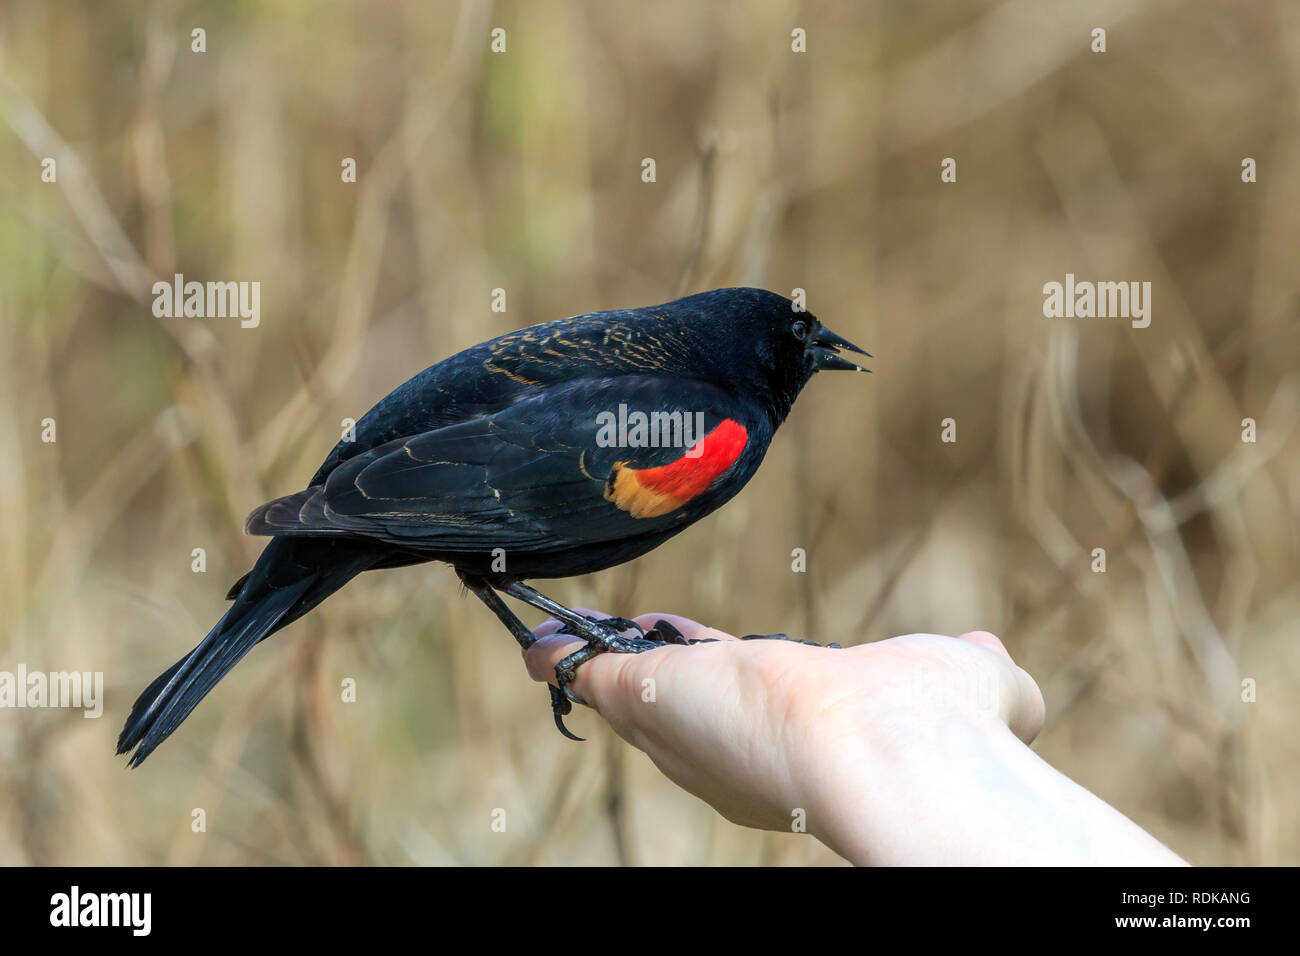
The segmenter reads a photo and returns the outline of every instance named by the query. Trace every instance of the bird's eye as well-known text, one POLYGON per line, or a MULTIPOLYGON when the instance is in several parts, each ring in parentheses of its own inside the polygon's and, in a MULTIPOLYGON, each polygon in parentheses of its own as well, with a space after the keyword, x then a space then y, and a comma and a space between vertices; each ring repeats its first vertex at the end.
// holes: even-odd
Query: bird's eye
POLYGON ((793 323, 791 327, 792 334, 800 341, 805 339, 807 332, 807 326, 805 322, 800 320, 793 323))

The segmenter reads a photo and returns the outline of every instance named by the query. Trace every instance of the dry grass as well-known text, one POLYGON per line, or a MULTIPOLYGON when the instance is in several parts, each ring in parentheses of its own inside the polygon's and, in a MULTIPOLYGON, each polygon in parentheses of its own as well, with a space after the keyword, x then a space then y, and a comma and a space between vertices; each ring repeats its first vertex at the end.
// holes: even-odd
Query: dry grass
POLYGON ((787 630, 823 640, 869 641, 903 632, 993 629, 1044 687, 1050 713, 1038 752, 1192 859, 1204 863, 1298 863, 1300 565, 1300 269, 1300 12, 1286 0, 837 4, 565 3, 160 3, 144 7, 17 0, 0 12, 0 669, 103 670, 109 699, 100 721, 59 710, 0 712, 0 863, 821 863, 834 859, 806 838, 748 832, 725 823, 582 715, 583 747, 559 739, 508 638, 443 568, 369 574, 247 659, 141 771, 125 773, 111 745, 134 694, 207 631, 259 544, 238 534, 248 509, 301 486, 337 437, 337 426, 423 366, 498 332, 581 311, 660 302, 681 292, 739 283, 808 290, 813 312, 878 355, 872 379, 818 380, 804 395, 752 487, 715 517, 631 566, 555 587, 558 598, 623 613, 670 609, 736 631, 787 630), (170 274, 263 282, 262 325, 151 317, 149 283, 170 274), (1153 324, 1043 318, 1041 285, 1064 276, 1153 282, 1153 324), (490 27, 508 29, 508 55, 487 54, 490 27), (1110 53, 1088 53, 1091 27, 1108 27, 1110 53), (790 54, 791 27, 808 29, 810 53, 790 54), (790 574, 791 548, 809 549, 808 575, 790 574), (359 703, 337 703, 342 678, 358 679, 359 703), (958 184, 939 184, 939 161, 958 158, 958 184), (358 159, 360 183, 340 183, 341 157, 358 159), (1240 183, 1241 157, 1258 159, 1260 182, 1240 183), (58 158, 58 184, 40 182, 42 156, 58 158), (639 181, 641 157, 657 158, 659 183, 639 181), (958 443, 939 443, 939 421, 958 419, 958 443), (490 289, 508 289, 509 312, 490 312, 490 289), (58 419, 58 443, 38 441, 43 417, 58 419), (1089 571, 1091 548, 1108 549, 1107 574, 1089 571), (208 53, 189 52, 192 27, 207 29, 208 53), (207 810, 208 833, 190 833, 191 808, 207 810), (1241 703, 1241 678, 1258 681, 1258 703, 1241 703), (193 547, 207 548, 208 573, 189 570, 193 547), (1239 441, 1245 416, 1258 420, 1258 443, 1239 441), (495 807, 510 814, 505 835, 489 829, 495 807))

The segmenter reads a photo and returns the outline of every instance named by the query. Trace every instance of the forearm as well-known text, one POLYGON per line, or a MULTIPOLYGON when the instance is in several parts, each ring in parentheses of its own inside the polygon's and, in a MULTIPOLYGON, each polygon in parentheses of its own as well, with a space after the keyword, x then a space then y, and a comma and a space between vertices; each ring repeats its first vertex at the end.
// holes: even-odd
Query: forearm
POLYGON ((953 718, 940 725, 902 730, 867 741, 848 771, 829 783, 810 815, 810 830, 839 854, 857 864, 927 865, 1181 865, 1185 862, 1123 815, 1051 767, 996 720, 953 718))

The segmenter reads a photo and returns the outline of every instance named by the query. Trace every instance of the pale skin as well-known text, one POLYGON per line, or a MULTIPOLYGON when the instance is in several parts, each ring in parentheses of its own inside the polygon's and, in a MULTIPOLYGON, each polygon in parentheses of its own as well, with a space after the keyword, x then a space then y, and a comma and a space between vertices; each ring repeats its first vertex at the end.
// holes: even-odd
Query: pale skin
MULTIPOLYGON (((664 647, 638 655, 602 654, 581 667, 571 690, 588 703, 628 742, 645 752, 666 776, 740 826, 789 831, 802 818, 807 832, 854 864, 923 865, 1186 865, 1182 859, 1112 807, 1047 764, 1028 747, 1043 725, 1045 709, 1039 686, 1012 659, 996 635, 976 630, 958 637, 916 633, 840 650, 772 640, 744 641, 673 614, 646 614, 636 619, 646 629, 665 618, 690 639, 716 638, 717 643, 664 647)), ((553 681, 555 663, 582 644, 550 620, 535 631, 540 639, 524 656, 533 679, 553 681)), ((570 723, 577 729, 590 711, 576 707, 570 723)))

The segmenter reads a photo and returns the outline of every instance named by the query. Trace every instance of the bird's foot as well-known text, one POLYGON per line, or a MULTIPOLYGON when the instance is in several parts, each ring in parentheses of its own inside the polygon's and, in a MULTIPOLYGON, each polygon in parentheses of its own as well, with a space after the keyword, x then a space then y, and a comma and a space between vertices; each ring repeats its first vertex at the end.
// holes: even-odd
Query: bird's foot
MULTIPOLYGON (((582 615, 583 620, 600 628, 611 629, 618 634, 626 631, 633 630, 643 637, 647 634, 646 629, 635 620, 619 617, 597 618, 592 616, 582 615)), ((566 622, 561 628, 559 632, 576 636, 587 637, 585 632, 580 633, 576 626, 566 622)))
MULTIPOLYGON (((601 653, 639 653, 670 645, 684 646, 716 642, 714 638, 688 639, 671 623, 662 619, 647 630, 635 621, 618 617, 599 619, 584 616, 582 624, 568 621, 559 633, 586 638, 587 643, 560 661, 555 668, 556 684, 549 687, 554 719, 558 730, 567 738, 578 741, 584 740, 568 730, 563 721, 564 717, 571 713, 573 703, 589 706, 570 689, 580 666, 601 653), (623 637, 626 631, 636 631, 637 637, 623 637)), ((784 633, 744 635, 740 640, 780 640, 815 646, 824 646, 805 639, 791 638, 784 633)), ((839 643, 830 643, 829 648, 840 648, 839 643)))
MULTIPOLYGON (((645 633, 647 638, 653 636, 667 644, 693 645, 700 643, 716 642, 716 639, 709 638, 699 639, 686 639, 679 630, 666 620, 659 620, 650 631, 645 633)), ((792 638, 782 632, 773 634, 754 634, 742 636, 739 640, 781 640, 813 646, 823 646, 811 640, 792 638)), ((833 643, 824 646, 840 649, 841 645, 837 643, 833 643)))
POLYGON ((687 639, 676 627, 666 620, 660 619, 647 634, 647 638, 651 635, 666 644, 670 644, 687 646, 701 643, 716 642, 716 639, 709 638, 699 639, 687 639))
POLYGON ((586 644, 560 661, 555 667, 556 685, 550 688, 553 713, 557 727, 564 736, 574 740, 583 740, 564 727, 563 718, 572 712, 572 704, 589 705, 569 689, 580 666, 604 652, 637 654, 673 643, 686 643, 678 631, 671 629, 677 640, 660 634, 657 627, 667 623, 662 621, 649 631, 636 622, 625 618, 610 618, 600 619, 584 617, 585 625, 569 622, 558 632, 586 638, 586 644), (623 637, 625 631, 636 631, 637 637, 623 637))
POLYGON ((776 633, 772 634, 754 634, 741 636, 739 640, 778 640, 797 643, 812 646, 823 647, 823 646, 836 649, 842 649, 842 645, 833 642, 827 645, 822 645, 817 642, 805 639, 797 638, 792 638, 784 633, 776 633))

